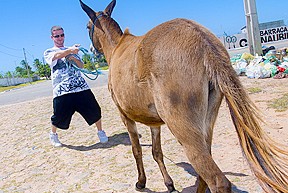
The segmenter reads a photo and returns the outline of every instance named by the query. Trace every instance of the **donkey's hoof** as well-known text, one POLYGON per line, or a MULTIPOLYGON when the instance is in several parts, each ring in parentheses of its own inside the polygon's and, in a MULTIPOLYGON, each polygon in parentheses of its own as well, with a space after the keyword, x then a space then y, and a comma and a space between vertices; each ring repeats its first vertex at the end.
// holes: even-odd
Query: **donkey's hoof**
POLYGON ((168 189, 168 193, 179 193, 179 191, 177 191, 173 186, 173 189, 168 189))
POLYGON ((168 189, 168 193, 179 193, 175 188, 173 184, 172 182, 172 184, 166 185, 168 189))
POLYGON ((138 191, 140 191, 144 189, 146 185, 144 184, 140 184, 142 183, 137 182, 135 186, 135 189, 138 191))

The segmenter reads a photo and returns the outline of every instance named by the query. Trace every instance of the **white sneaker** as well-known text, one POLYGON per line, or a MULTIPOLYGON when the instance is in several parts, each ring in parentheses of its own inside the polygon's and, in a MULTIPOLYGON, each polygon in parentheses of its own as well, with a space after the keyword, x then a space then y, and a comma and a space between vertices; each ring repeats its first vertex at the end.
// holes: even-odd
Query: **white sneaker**
POLYGON ((61 147, 62 145, 58 138, 58 134, 56 133, 50 132, 49 135, 50 140, 51 144, 55 147, 61 147))
POLYGON ((106 135, 105 131, 101 130, 100 132, 99 130, 97 134, 101 143, 105 143, 108 142, 108 137, 106 135))

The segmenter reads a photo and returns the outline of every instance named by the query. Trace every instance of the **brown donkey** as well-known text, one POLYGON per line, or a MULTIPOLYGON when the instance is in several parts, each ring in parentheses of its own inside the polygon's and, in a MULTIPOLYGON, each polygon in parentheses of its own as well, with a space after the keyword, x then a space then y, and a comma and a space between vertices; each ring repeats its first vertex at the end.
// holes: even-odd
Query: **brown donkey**
POLYGON ((120 112, 122 119, 128 130, 132 145, 133 154, 136 160, 138 172, 138 181, 135 188, 140 189, 145 188, 146 180, 142 157, 142 152, 135 122, 140 122, 150 127, 152 135, 152 151, 153 157, 158 164, 169 192, 176 192, 171 178, 167 172, 163 160, 160 137, 160 126, 166 124, 182 146, 191 164, 199 175, 198 193, 204 193, 208 186, 212 193, 224 193, 231 192, 231 184, 213 160, 211 154, 211 148, 213 128, 222 99, 226 99, 239 139, 244 154, 251 168, 265 192, 288 193, 287 160, 287 153, 278 148, 264 133, 259 124, 260 117, 258 116, 257 109, 249 98, 230 63, 229 55, 220 41, 209 31, 195 22, 185 19, 175 19, 164 23, 154 28, 144 35, 139 37, 132 35, 127 29, 123 33, 118 24, 111 16, 116 0, 112 1, 103 12, 95 12, 80 0, 81 6, 90 18, 88 25, 89 34, 95 49, 104 54, 109 65, 109 90, 114 101, 120 112))

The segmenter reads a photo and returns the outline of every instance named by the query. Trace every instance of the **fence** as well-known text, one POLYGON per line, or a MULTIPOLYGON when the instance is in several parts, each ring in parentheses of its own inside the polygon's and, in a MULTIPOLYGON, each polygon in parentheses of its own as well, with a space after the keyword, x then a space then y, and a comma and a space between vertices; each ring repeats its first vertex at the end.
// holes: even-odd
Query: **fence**
POLYGON ((14 77, 10 78, 6 77, 8 78, 0 78, 0 86, 12 86, 25 83, 34 81, 39 80, 39 77, 27 78, 16 78, 14 77))

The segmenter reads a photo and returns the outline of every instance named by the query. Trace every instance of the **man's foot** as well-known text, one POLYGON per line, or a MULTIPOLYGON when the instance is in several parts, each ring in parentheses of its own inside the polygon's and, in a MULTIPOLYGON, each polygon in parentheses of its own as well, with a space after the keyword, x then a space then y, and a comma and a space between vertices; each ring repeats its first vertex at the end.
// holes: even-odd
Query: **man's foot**
POLYGON ((58 138, 58 134, 56 133, 50 132, 49 135, 50 140, 51 144, 55 147, 61 147, 62 145, 58 138))
POLYGON ((97 134, 101 143, 105 143, 108 142, 108 137, 106 135, 105 131, 101 130, 100 131, 99 130, 97 134))

